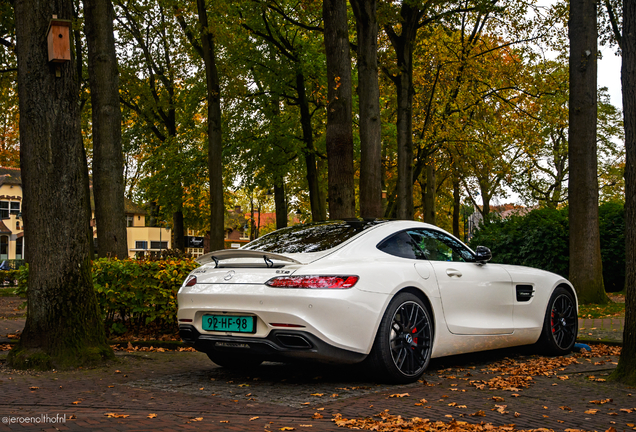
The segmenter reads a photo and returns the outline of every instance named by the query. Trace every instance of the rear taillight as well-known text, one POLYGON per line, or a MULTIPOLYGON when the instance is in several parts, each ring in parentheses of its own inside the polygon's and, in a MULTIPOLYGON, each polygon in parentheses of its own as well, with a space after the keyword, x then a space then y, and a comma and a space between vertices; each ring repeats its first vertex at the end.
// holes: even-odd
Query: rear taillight
POLYGON ((279 288, 298 288, 321 289, 347 289, 353 287, 357 282, 359 278, 358 276, 283 276, 273 278, 266 282, 267 286, 279 288))
POLYGON ((197 284, 197 278, 198 277, 190 275, 192 276, 188 276, 188 277, 184 283, 184 286, 193 286, 197 284))

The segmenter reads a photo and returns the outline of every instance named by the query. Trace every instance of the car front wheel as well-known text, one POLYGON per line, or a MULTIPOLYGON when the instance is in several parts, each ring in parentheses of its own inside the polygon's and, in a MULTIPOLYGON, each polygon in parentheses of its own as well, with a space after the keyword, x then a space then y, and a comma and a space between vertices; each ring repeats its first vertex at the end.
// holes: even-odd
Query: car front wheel
POLYGON ((373 378, 383 380, 393 383, 407 383, 416 381, 428 366, 431 357, 433 334, 433 326, 430 312, 420 298, 410 293, 400 293, 393 298, 384 314, 377 333, 372 350, 367 359, 368 364, 372 372, 379 374, 373 378))
POLYGON ((558 287, 553 293, 549 300, 544 320, 543 328, 539 343, 545 352, 550 355, 563 355, 569 353, 572 349, 576 341, 578 329, 578 318, 575 299, 571 293, 566 288, 558 287))

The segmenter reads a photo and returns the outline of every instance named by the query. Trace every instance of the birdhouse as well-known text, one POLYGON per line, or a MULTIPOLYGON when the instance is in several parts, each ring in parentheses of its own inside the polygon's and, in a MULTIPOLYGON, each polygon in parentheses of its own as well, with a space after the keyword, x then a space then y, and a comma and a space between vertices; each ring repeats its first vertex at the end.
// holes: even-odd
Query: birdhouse
POLYGON ((49 62, 62 63, 71 60, 70 41, 70 34, 71 20, 66 20, 58 19, 55 15, 50 22, 47 36, 48 46, 48 52, 49 62))

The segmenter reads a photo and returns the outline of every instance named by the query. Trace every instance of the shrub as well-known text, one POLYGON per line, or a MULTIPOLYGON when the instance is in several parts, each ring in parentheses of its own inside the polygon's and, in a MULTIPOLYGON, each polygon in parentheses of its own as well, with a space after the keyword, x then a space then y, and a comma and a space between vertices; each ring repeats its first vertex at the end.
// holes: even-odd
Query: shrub
MULTIPOLYGON (((545 208, 534 210, 523 216, 515 216, 483 226, 476 232, 470 242, 471 247, 482 245, 490 248, 493 254, 493 262, 522 265, 551 271, 567 278, 569 274, 569 232, 568 209, 554 209, 545 208)), ((624 214, 623 203, 602 203, 599 209, 599 225, 601 237, 601 248, 604 282, 606 291, 619 291, 623 289, 625 279, 624 214)))
MULTIPOLYGON (((107 331, 117 333, 122 333, 133 328, 139 331, 143 327, 151 325, 161 328, 175 327, 176 323, 177 303, 177 291, 187 276, 198 264, 192 259, 169 259, 161 261, 146 261, 108 259, 104 258, 93 261, 92 272, 93 282, 98 302, 102 312, 107 331)), ((28 267, 24 266, 19 271, 18 279, 19 285, 15 292, 26 294, 28 274, 28 267)))

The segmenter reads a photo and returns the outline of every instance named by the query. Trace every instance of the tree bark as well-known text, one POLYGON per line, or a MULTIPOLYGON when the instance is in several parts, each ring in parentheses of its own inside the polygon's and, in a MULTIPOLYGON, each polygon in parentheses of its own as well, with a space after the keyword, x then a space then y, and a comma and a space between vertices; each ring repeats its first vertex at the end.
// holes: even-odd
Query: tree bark
POLYGON ((379 218, 383 216, 382 199, 382 170, 381 147, 381 118, 380 114, 377 51, 378 25, 376 17, 377 0, 349 0, 356 18, 357 40, 357 52, 360 146, 360 179, 359 183, 360 203, 360 217, 365 218, 379 218))
POLYGON ((274 182, 274 198, 275 202, 276 222, 276 228, 279 229, 285 227, 287 227, 288 223, 287 207, 285 193, 284 183, 282 179, 274 182))
POLYGON ((394 49, 397 59, 398 75, 390 77, 396 86, 397 100, 397 119, 396 126, 397 130, 398 162, 397 171, 398 175, 397 184, 397 218, 412 220, 414 216, 413 199, 413 147, 412 124, 413 85, 412 80, 413 70, 412 66, 413 44, 417 33, 420 16, 420 11, 403 1, 400 14, 402 18, 401 31, 399 36, 389 24, 384 27, 394 49))
POLYGON ((570 77, 569 124, 569 213, 570 235, 570 269, 569 278, 576 290, 581 303, 606 303, 607 299, 603 284, 598 213, 597 153, 596 148, 597 100, 597 21, 596 0, 581 0, 571 3, 569 27, 570 49, 569 71, 570 77))
POLYGON ((201 41, 206 74, 208 109, 208 160, 210 195, 210 246, 212 250, 224 249, 224 219, 225 209, 223 197, 223 179, 222 156, 223 146, 221 124, 220 86, 216 64, 214 41, 213 35, 209 29, 205 0, 197 0, 197 6, 201 36, 201 41))
POLYGON ((460 238, 460 218, 461 204, 460 185, 460 181, 457 174, 455 174, 452 181, 453 187, 453 204, 452 227, 454 237, 460 238))
POLYGON ((26 229, 25 242, 29 274, 27 317, 26 324, 19 343, 11 352, 8 359, 11 365, 18 368, 67 368, 99 362, 106 357, 112 357, 112 351, 107 343, 91 277, 90 253, 92 242, 87 164, 81 139, 78 77, 73 53, 69 62, 55 64, 49 62, 45 36, 53 14, 62 19, 71 19, 73 15, 72 1, 68 0, 41 2, 30 0, 16 0, 15 8, 18 66, 18 88, 20 112, 20 150, 23 193, 23 216, 26 229))
POLYGON ((618 365, 612 376, 620 381, 632 386, 636 386, 636 164, 636 3, 625 1, 623 5, 622 67, 621 72, 626 154, 625 177, 625 211, 626 263, 626 292, 625 317, 623 337, 623 345, 618 365))
POLYGON ((355 217, 355 199, 353 153, 351 77, 351 64, 348 33, 346 0, 323 0, 324 36, 326 55, 328 90, 326 141, 328 160, 328 191, 329 213, 330 219, 343 219, 355 217))
POLYGON ((302 71, 298 69, 296 77, 296 88, 301 117, 301 125, 303 136, 303 141, 305 144, 304 155, 307 173, 306 177, 308 182, 311 212, 313 222, 326 220, 326 211, 323 197, 319 185, 318 172, 316 166, 316 156, 313 141, 313 132, 311 122, 311 116, 305 88, 305 80, 302 71))
POLYGON ((435 204, 436 186, 436 178, 433 158, 429 158, 429 162, 426 167, 425 173, 425 185, 422 199, 423 201, 423 210, 424 222, 435 225, 436 221, 436 208, 435 204))
POLYGON ((123 259, 128 257, 127 235, 124 202, 123 157, 121 139, 121 113, 119 99, 119 79, 113 30, 114 9, 110 0, 100 0, 88 1, 84 0, 85 27, 88 50, 88 66, 92 113, 93 151, 93 188, 97 234, 97 251, 99 257, 115 257, 123 259))

